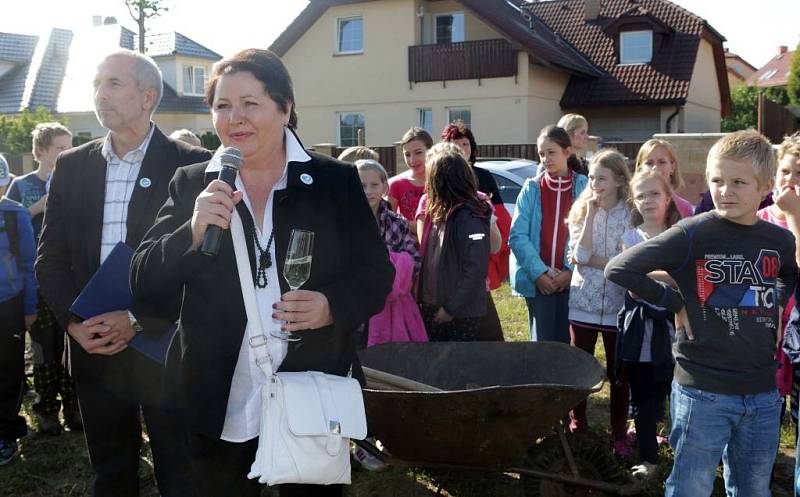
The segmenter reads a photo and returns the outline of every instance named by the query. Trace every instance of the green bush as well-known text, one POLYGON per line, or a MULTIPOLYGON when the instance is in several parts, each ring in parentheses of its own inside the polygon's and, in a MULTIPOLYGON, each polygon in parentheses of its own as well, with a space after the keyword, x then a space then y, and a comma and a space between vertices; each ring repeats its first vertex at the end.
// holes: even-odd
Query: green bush
POLYGON ((31 132, 37 124, 45 122, 59 122, 66 126, 69 122, 63 118, 57 118, 48 110, 42 107, 38 107, 33 111, 26 109, 21 113, 17 115, 6 115, 0 116, 0 147, 2 147, 2 151, 12 154, 20 154, 32 151, 32 141, 31 132))

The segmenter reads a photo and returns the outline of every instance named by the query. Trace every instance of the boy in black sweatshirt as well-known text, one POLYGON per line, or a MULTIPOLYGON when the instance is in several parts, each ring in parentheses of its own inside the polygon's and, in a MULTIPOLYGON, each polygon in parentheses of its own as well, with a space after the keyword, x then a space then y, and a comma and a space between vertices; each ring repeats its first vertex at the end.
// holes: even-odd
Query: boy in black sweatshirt
POLYGON ((672 430, 669 441, 675 452, 674 466, 666 484, 666 497, 701 497, 711 495, 718 462, 722 456, 727 495, 769 496, 770 476, 778 446, 780 401, 775 384, 775 355, 782 309, 794 288, 797 272, 794 237, 788 231, 757 218, 758 205, 771 189, 776 169, 776 159, 768 141, 753 130, 734 133, 720 139, 709 152, 706 170, 707 181, 716 209, 680 222, 660 235, 626 251, 610 261, 605 270, 606 277, 648 301, 676 312, 677 341, 674 348, 676 366, 671 399, 672 430), (666 270, 679 286, 675 290, 647 276, 654 270, 666 270))

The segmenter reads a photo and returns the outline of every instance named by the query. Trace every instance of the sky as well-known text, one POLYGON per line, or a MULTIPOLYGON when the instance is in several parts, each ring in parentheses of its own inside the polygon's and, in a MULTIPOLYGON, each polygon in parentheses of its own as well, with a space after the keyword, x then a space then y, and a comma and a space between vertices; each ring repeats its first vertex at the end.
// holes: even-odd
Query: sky
MULTIPOLYGON (((162 17, 151 20, 148 29, 152 32, 177 31, 225 56, 244 48, 269 46, 307 4, 306 0, 164 0, 169 9, 162 17)), ((780 45, 796 46, 800 41, 800 0, 672 0, 676 3, 704 18, 727 39, 726 47, 755 66, 760 67, 771 59, 780 45)), ((75 30, 90 26, 93 15, 114 16, 122 24, 135 32, 136 28, 122 0, 32 0, 13 3, 14 7, 4 6, 0 22, 0 32, 36 34, 51 26, 75 30)))

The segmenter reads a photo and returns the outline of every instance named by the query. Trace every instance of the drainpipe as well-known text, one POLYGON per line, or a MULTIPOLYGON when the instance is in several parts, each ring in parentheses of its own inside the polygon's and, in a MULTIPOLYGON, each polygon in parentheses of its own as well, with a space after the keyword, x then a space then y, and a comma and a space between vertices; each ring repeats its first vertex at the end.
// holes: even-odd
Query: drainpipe
POLYGON ((674 118, 678 115, 681 109, 681 105, 677 105, 675 110, 668 118, 666 122, 666 133, 672 133, 672 122, 674 118))

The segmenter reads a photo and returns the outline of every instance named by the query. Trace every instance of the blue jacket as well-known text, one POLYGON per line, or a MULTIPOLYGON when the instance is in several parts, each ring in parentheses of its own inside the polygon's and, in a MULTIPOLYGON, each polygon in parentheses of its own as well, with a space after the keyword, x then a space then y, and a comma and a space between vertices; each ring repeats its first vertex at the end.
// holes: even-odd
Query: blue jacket
POLYGON ((13 298, 23 292, 24 315, 36 314, 37 296, 37 285, 34 273, 34 263, 36 255, 36 248, 31 219, 29 211, 20 204, 5 197, 0 197, 0 227, 5 227, 5 212, 10 211, 16 213, 20 255, 22 260, 18 262, 10 250, 10 240, 5 229, 0 232, 0 302, 4 302, 13 298))
MULTIPOLYGON (((548 267, 540 257, 540 238, 542 219, 540 184, 541 173, 534 178, 527 179, 517 199, 508 242, 511 249, 509 264, 510 282, 515 294, 531 298, 535 297, 537 293, 535 280, 547 271, 548 267)), ((587 186, 588 177, 571 172, 573 184, 573 202, 587 186)), ((564 262, 565 266, 571 270, 571 266, 566 259, 567 253, 565 247, 564 262)))

